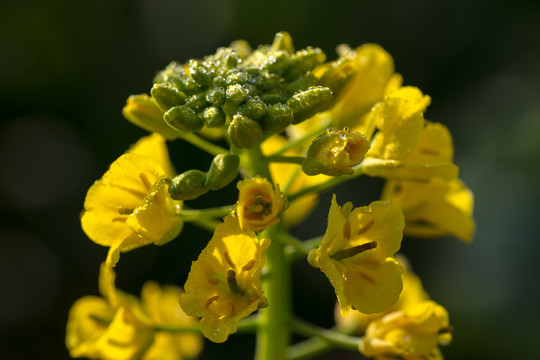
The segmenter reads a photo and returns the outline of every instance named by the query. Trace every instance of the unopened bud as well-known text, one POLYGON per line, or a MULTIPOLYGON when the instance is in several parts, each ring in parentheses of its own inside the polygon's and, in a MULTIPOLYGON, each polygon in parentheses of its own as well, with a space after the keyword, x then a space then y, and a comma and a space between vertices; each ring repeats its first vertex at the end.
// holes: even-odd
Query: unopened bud
POLYGON ((336 103, 339 97, 343 92, 342 92, 349 83, 356 73, 356 69, 351 61, 343 60, 331 64, 327 70, 322 75, 319 80, 320 85, 327 87, 331 89, 333 93, 333 98, 332 103, 336 103))
POLYGON ((287 102, 293 113, 294 119, 293 124, 297 124, 313 116, 317 113, 325 109, 332 99, 332 91, 326 87, 319 86, 315 87, 311 87, 304 91, 299 92, 287 100, 287 102))
POLYGON ((237 84, 233 84, 235 85, 229 85, 227 88, 226 92, 226 96, 228 100, 235 104, 239 104, 246 100, 249 94, 249 91, 243 87, 244 86, 237 84))
POLYGON ((225 124, 226 118, 225 114, 221 108, 217 106, 211 106, 204 109, 202 113, 203 120, 205 125, 210 128, 217 128, 222 126, 225 124))
POLYGON ((167 124, 173 128, 185 132, 192 132, 200 130, 204 126, 204 122, 197 114, 188 104, 173 107, 166 112, 163 117, 167 124))
POLYGON ((152 99, 151 97, 146 94, 140 95, 133 95, 128 98, 125 106, 122 111, 123 116, 132 123, 150 132, 155 132, 161 134, 167 139, 171 140, 177 138, 177 131, 169 126, 163 119, 163 113, 152 99))
POLYGON ((238 112, 252 119, 258 119, 264 116, 266 112, 266 104, 258 97, 253 97, 240 105, 237 109, 238 112))
POLYGON ((275 35, 273 42, 271 46, 271 50, 275 51, 278 50, 284 50, 290 53, 294 52, 293 40, 289 33, 285 32, 280 32, 275 35))
POLYGON ((260 123, 263 130, 267 133, 276 133, 281 131, 285 129, 293 120, 293 115, 292 111, 288 105, 280 103, 267 107, 267 114, 260 119, 260 123))
POLYGON ((321 49, 317 48, 308 47, 298 51, 290 57, 289 69, 287 71, 285 75, 285 79, 291 80, 296 78, 312 70, 317 66, 324 63, 326 59, 326 55, 321 49))
POLYGON ((167 111, 172 107, 184 104, 186 99, 186 95, 172 86, 163 82, 162 84, 155 84, 151 90, 151 95, 154 100, 163 111, 167 111))
POLYGON ((206 178, 206 173, 199 170, 189 170, 173 178, 171 186, 169 188, 169 192, 172 199, 177 200, 192 200, 208 192, 210 190, 205 186, 206 178))
POLYGON ((240 160, 238 156, 229 152, 228 154, 219 154, 215 156, 206 177, 205 186, 211 190, 217 190, 223 188, 234 180, 237 177, 240 160))
POLYGON ((357 132, 352 133, 346 128, 342 131, 337 131, 330 129, 315 139, 308 150, 307 156, 302 165, 303 171, 308 175, 312 175, 323 174, 333 176, 349 175, 354 172, 351 167, 361 162, 370 145, 368 140, 361 134, 357 132))
POLYGON ((240 114, 236 114, 229 125, 228 129, 228 133, 233 144, 240 148, 246 148, 248 149, 252 148, 263 140, 263 132, 261 127, 256 121, 249 118, 240 114))

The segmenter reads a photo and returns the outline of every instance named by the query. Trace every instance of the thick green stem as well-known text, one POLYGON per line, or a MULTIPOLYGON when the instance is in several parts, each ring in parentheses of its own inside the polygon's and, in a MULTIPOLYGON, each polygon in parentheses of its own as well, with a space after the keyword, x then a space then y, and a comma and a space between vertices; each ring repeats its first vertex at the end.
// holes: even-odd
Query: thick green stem
POLYGON ((182 209, 180 214, 184 221, 188 222, 192 221, 196 221, 201 219, 212 218, 216 217, 221 218, 229 214, 232 207, 232 205, 228 205, 226 206, 218 207, 203 209, 182 209))
MULTIPOLYGON (((286 231, 280 223, 267 229, 259 236, 273 240, 265 253, 266 260, 265 271, 266 275, 263 280, 263 288, 268 301, 268 307, 260 310, 260 324, 257 331, 257 343, 255 360, 280 360, 286 358, 286 350, 290 342, 290 321, 291 315, 290 284, 290 267, 285 254, 285 244, 277 240, 283 237, 286 231)), ((272 181, 267 162, 259 146, 249 150, 233 148, 233 152, 239 155, 241 160, 240 166, 244 176, 260 176, 272 181)))
MULTIPOLYGON (((260 360, 280 360, 286 358, 286 350, 290 342, 290 320, 291 316, 290 293, 290 266, 285 255, 285 245, 277 241, 273 241, 266 251, 266 266, 268 273, 264 280, 263 287, 269 304, 268 308, 261 310, 261 325, 257 334, 257 342, 256 355, 255 359, 260 360)), ((270 238, 271 239, 280 237, 284 229, 279 223, 263 232, 261 236, 270 238)))

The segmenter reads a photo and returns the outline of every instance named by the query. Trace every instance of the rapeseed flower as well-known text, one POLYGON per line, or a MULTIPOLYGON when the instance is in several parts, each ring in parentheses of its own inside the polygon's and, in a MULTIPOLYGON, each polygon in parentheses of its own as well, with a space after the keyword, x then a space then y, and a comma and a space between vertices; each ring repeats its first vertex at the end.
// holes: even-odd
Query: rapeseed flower
POLYGON ((402 289, 402 267, 393 257, 400 247, 403 234, 404 220, 400 209, 395 203, 388 201, 375 201, 369 205, 352 210, 352 204, 348 203, 341 207, 337 204, 334 194, 328 217, 328 226, 318 249, 312 250, 309 255, 308 259, 311 265, 321 269, 329 279, 334 287, 340 306, 342 315, 346 316, 352 308, 364 313, 373 313, 385 311, 397 301, 402 289))
POLYGON ((268 306, 267 301, 263 293, 260 277, 261 269, 265 263, 264 252, 270 243, 269 239, 258 240, 256 235, 253 231, 241 229, 237 218, 232 216, 226 216, 223 223, 218 225, 211 240, 193 264, 185 285, 185 293, 180 296, 180 304, 185 312, 192 316, 201 317, 200 325, 203 335, 214 342, 220 343, 226 341, 230 333, 236 332, 238 322, 259 308, 268 306))

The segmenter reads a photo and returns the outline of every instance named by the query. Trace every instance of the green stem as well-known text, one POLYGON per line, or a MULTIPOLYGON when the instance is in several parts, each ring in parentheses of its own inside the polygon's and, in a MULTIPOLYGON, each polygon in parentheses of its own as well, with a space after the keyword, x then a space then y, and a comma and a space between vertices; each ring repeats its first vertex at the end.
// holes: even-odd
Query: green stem
MULTIPOLYGON (((290 342, 290 320, 291 316, 290 283, 290 266, 286 258, 284 249, 286 245, 274 240, 266 251, 266 266, 268 273, 263 283, 265 294, 269 304, 268 308, 261 309, 261 323, 257 335, 256 360, 276 360, 285 359, 286 355, 286 350, 290 342)), ((260 236, 275 239, 280 237, 285 231, 281 224, 278 224, 265 230, 260 236)))
POLYGON ((229 214, 233 205, 228 205, 226 206, 218 207, 202 209, 182 209, 180 214, 184 221, 187 222, 196 221, 200 219, 216 217, 221 218, 229 214))
POLYGON ((212 143, 199 136, 195 134, 191 133, 178 132, 178 138, 190 143, 195 146, 213 155, 224 154, 229 152, 228 150, 212 143))
POLYGON ((308 359, 326 352, 334 348, 335 346, 323 339, 319 337, 313 337, 299 343, 293 345, 288 348, 287 355, 287 360, 303 360, 308 359))
POLYGON ((287 197, 290 202, 291 202, 303 196, 313 193, 318 193, 331 188, 345 182, 360 176, 363 175, 363 171, 361 167, 355 167, 353 175, 343 175, 338 177, 334 177, 322 183, 317 184, 309 187, 304 188, 301 190, 287 197))
POLYGON ((305 159, 305 157, 297 156, 282 156, 276 155, 278 156, 270 156, 265 159, 269 162, 288 163, 298 164, 301 165, 305 159))
POLYGON ((219 221, 214 219, 194 219, 189 221, 192 224, 204 230, 206 230, 213 233, 218 225, 222 222, 219 221))
POLYGON ((292 327, 295 332, 302 335, 309 336, 313 336, 318 337, 335 346, 347 349, 358 351, 358 348, 361 337, 352 336, 348 335, 332 330, 319 327, 297 318, 295 318, 292 323, 292 327))
MULTIPOLYGON (((285 245, 287 245, 293 248, 294 248, 295 252, 301 254, 305 256, 310 253, 311 248, 310 248, 304 244, 301 240, 297 239, 291 235, 287 232, 284 232, 277 235, 279 236, 275 238, 275 240, 280 242, 285 245)), ((286 249, 287 254, 291 252, 286 249)))

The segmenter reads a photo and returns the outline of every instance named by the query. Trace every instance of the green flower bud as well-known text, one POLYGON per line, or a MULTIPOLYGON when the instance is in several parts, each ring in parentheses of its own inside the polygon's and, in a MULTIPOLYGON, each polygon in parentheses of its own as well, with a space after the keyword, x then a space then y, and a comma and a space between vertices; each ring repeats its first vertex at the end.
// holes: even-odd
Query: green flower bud
POLYGON ((237 177, 240 160, 238 156, 229 152, 228 154, 220 154, 214 157, 206 178, 205 186, 211 190, 218 190, 224 187, 233 181, 237 177))
POLYGON ((319 79, 319 84, 322 86, 327 87, 331 89, 333 93, 333 98, 332 103, 336 103, 338 100, 340 95, 344 93, 342 91, 350 82, 350 81, 356 73, 356 70, 354 66, 351 61, 338 61, 331 64, 328 68, 319 79))
POLYGON ((293 112, 294 118, 293 124, 297 124, 313 116, 317 113, 324 110, 331 101, 332 99, 332 91, 326 87, 319 86, 317 87, 311 87, 304 91, 300 91, 286 101, 293 112))
POLYGON ((169 189, 169 193, 172 199, 177 200, 192 200, 204 194, 209 191, 209 188, 205 186, 206 178, 206 173, 199 170, 188 170, 172 179, 172 183, 169 189))
POLYGON ((326 56, 322 50, 318 48, 306 47, 308 48, 300 50, 290 57, 289 68, 284 76, 288 80, 292 80, 298 77, 303 75, 307 72, 313 70, 317 66, 324 63, 326 56))
POLYGON ((182 92, 178 90, 171 85, 166 83, 160 84, 155 84, 151 90, 151 95, 154 100, 163 111, 166 111, 170 108, 175 106, 184 104, 187 96, 182 92))
POLYGON ((198 84, 203 85, 208 85, 212 82, 213 71, 207 67, 201 62, 196 60, 190 60, 189 65, 189 74, 198 84))
POLYGON ((190 108, 188 103, 183 105, 177 106, 171 108, 164 114, 163 118, 167 124, 171 127, 180 131, 187 132, 192 132, 200 130, 204 125, 203 121, 191 107, 190 108))
POLYGON ((229 47, 236 52, 241 59, 243 59, 250 55, 252 51, 251 47, 247 41, 243 40, 236 40, 231 43, 229 47))
POLYGON ((311 87, 318 85, 318 81, 316 77, 311 73, 309 73, 305 76, 299 77, 299 78, 287 84, 284 88, 284 92, 287 97, 290 97, 296 93, 300 91, 304 91, 311 87))
POLYGON ((347 127, 342 131, 337 131, 329 129, 315 139, 308 150, 306 158, 302 164, 303 171, 308 175, 312 175, 323 174, 333 176, 350 175, 355 171, 350 167, 356 165, 362 161, 363 157, 370 147, 369 141, 361 134, 357 132, 351 133, 347 127))
POLYGON ((289 33, 285 32, 280 32, 275 35, 273 42, 271 46, 271 50, 275 51, 278 50, 284 50, 290 53, 294 52, 293 40, 289 33))
POLYGON ((226 93, 227 99, 233 103, 238 104, 239 104, 246 100, 250 92, 241 85, 237 84, 234 85, 229 85, 227 88, 226 93))
POLYGON ((177 138, 177 132, 166 123, 163 118, 163 113, 154 101, 146 93, 141 95, 133 95, 128 98, 125 106, 122 111, 123 116, 132 123, 150 132, 155 132, 163 135, 166 139, 171 140, 177 138))
POLYGON ((252 119, 258 119, 262 117, 266 114, 266 104, 258 97, 253 97, 245 102, 238 106, 237 111, 246 116, 252 119))
POLYGON ((289 65, 289 56, 287 52, 281 51, 275 51, 267 57, 265 66, 269 72, 274 73, 281 73, 287 69, 289 65))
POLYGON ((206 93, 205 98, 208 102, 214 105, 221 105, 225 102, 226 96, 226 91, 224 87, 219 86, 208 90, 206 93))
POLYGON ((221 108, 215 106, 211 106, 204 109, 202 113, 203 120, 205 125, 210 128, 217 128, 222 126, 225 124, 226 118, 225 114, 221 108))
POLYGON ((260 119, 260 124, 265 133, 276 133, 282 131, 294 120, 292 111, 288 105, 279 103, 267 107, 267 114, 260 119))
POLYGON ((187 105, 194 110, 198 112, 203 110, 206 107, 210 105, 208 101, 206 99, 206 95, 204 92, 200 92, 191 96, 187 99, 186 104, 187 105))
POLYGON ((263 132, 261 127, 256 121, 249 118, 239 114, 235 114, 228 128, 228 133, 233 144, 240 148, 245 148, 249 149, 252 148, 263 140, 263 132))
POLYGON ((256 88, 263 91, 268 90, 279 87, 282 81, 282 77, 277 74, 275 74, 267 72, 263 72, 257 76, 254 84, 255 84, 256 88))

